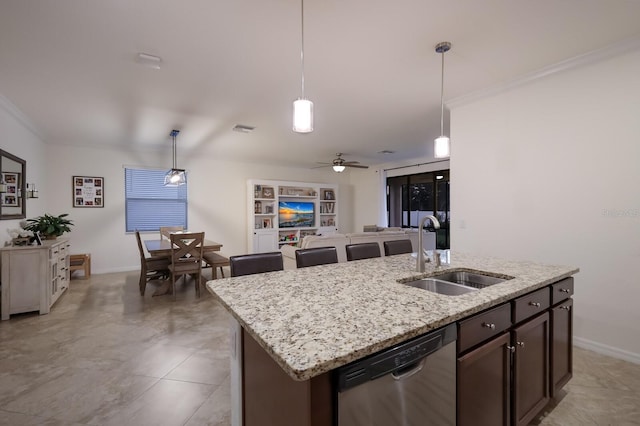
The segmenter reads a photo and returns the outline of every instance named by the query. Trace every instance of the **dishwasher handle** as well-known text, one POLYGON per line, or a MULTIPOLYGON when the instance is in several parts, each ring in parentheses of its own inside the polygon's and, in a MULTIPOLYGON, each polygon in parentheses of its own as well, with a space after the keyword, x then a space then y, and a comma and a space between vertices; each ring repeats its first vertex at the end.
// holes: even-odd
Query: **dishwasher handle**
POLYGON ((399 381, 410 377, 420 372, 423 368, 425 364, 425 357, 419 361, 411 365, 405 366, 391 373, 392 379, 399 381))

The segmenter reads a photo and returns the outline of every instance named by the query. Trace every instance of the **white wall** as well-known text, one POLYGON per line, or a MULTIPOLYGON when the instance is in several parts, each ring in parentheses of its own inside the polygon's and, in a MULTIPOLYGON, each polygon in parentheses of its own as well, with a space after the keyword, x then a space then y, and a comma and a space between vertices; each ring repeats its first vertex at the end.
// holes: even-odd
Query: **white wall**
MULTIPOLYGON (((67 146, 48 146, 46 150, 49 167, 46 191, 48 195, 47 211, 54 214, 68 213, 75 224, 70 235, 73 253, 88 252, 92 253, 92 269, 95 274, 114 271, 134 270, 139 268, 139 257, 134 234, 125 234, 124 185, 124 166, 166 166, 170 161, 170 145, 165 151, 140 153, 111 149, 82 148, 67 146), (105 195, 104 208, 72 208, 71 180, 74 175, 105 177, 105 195)), ((223 243, 222 253, 228 255, 247 253, 247 231, 246 180, 251 178, 334 183, 339 184, 340 217, 339 228, 342 233, 352 230, 351 191, 347 174, 336 174, 329 168, 316 170, 270 166, 220 160, 211 155, 178 154, 178 164, 187 169, 189 180, 189 203, 188 220, 190 229, 205 231, 207 238, 223 243)), ((141 236, 145 239, 157 238, 157 233, 141 236)))
MULTIPOLYGON (((45 161, 43 151, 44 143, 38 134, 33 130, 30 121, 7 99, 0 94, 0 148, 26 161, 26 182, 35 184, 39 190, 45 182, 45 161)), ((39 199, 23 199, 26 203, 26 210, 27 218, 43 214, 46 201, 46 197, 41 195, 39 199)), ((20 228, 20 220, 2 220, 0 224, 0 245, 3 245, 11 239, 6 229, 20 228)))
POLYGON ((578 266, 582 271, 576 275, 574 323, 576 343, 640 363, 640 323, 638 266, 640 262, 640 93, 640 51, 634 51, 539 79, 496 95, 452 108, 451 206, 452 210, 452 249, 519 259, 578 266))

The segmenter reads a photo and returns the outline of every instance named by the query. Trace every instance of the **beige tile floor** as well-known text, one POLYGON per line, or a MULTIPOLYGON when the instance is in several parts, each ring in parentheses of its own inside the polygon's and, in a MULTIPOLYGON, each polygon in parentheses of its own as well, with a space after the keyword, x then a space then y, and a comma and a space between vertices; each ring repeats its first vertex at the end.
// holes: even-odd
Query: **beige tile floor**
MULTIPOLYGON (((151 297, 154 285, 150 284, 144 297, 139 296, 136 272, 92 275, 90 280, 72 280, 71 290, 59 300, 48 315, 27 314, 15 315, 8 321, 0 321, 0 425, 120 425, 230 425, 228 315, 207 291, 202 291, 202 298, 196 300, 192 282, 178 289, 177 302, 170 296, 151 297)), ((567 387, 562 399, 554 404, 553 411, 535 420, 535 425, 640 425, 640 366, 624 362, 576 348, 574 377, 567 387)))

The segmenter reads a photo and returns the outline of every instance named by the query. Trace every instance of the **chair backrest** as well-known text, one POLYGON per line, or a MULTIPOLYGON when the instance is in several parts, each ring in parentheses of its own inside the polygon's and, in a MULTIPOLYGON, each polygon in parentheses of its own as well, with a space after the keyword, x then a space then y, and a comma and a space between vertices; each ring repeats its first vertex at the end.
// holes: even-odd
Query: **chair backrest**
POLYGON ((164 226, 159 228, 160 234, 160 240, 165 239, 169 240, 170 238, 170 234, 174 232, 183 231, 185 227, 181 226, 164 226))
POLYGON ((278 252, 261 253, 233 256, 229 257, 231 274, 232 277, 283 270, 283 261, 281 252, 277 251, 278 252))
POLYGON ((410 253, 413 251, 412 244, 410 239, 404 239, 400 240, 385 241, 383 242, 384 248, 385 256, 401 254, 410 253))
POLYGON ((338 263, 337 247, 320 247, 318 248, 300 249, 295 251, 296 263, 298 268, 334 263, 338 263))
POLYGON ((170 239, 172 247, 171 261, 174 266, 179 265, 182 267, 194 266, 194 269, 201 267, 203 256, 203 252, 204 232, 195 232, 191 233, 170 234, 170 239))
POLYGON ((347 261, 349 261, 365 259, 379 257, 381 257, 380 247, 378 243, 374 242, 368 242, 370 243, 351 244, 346 246, 347 261))
POLYGON ((145 260, 145 255, 141 239, 139 231, 136 230, 135 232, 141 261, 143 264, 145 260))

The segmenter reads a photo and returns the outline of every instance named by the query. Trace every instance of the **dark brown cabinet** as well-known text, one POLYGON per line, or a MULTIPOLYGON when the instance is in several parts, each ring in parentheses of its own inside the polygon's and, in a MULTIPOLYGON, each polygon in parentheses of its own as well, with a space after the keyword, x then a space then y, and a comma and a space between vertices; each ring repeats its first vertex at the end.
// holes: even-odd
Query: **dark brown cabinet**
POLYGON ((459 329, 457 376, 458 392, 458 426, 486 426, 504 425, 527 426, 572 376, 572 310, 573 278, 568 278, 466 319, 458 323, 459 329))
POLYGON ((481 425, 506 426, 510 424, 510 393, 511 369, 510 333, 505 333, 500 336, 459 358, 458 359, 457 383, 458 395, 458 425, 481 425))
POLYGON ((513 360, 513 402, 514 424, 518 426, 526 426, 549 401, 549 314, 546 312, 515 328, 512 333, 515 350, 513 360))
POLYGON ((552 298, 554 305, 550 311, 551 318, 550 355, 550 391, 551 397, 555 397, 557 393, 572 377, 572 357, 573 301, 570 297, 573 293, 573 277, 552 285, 552 298))

